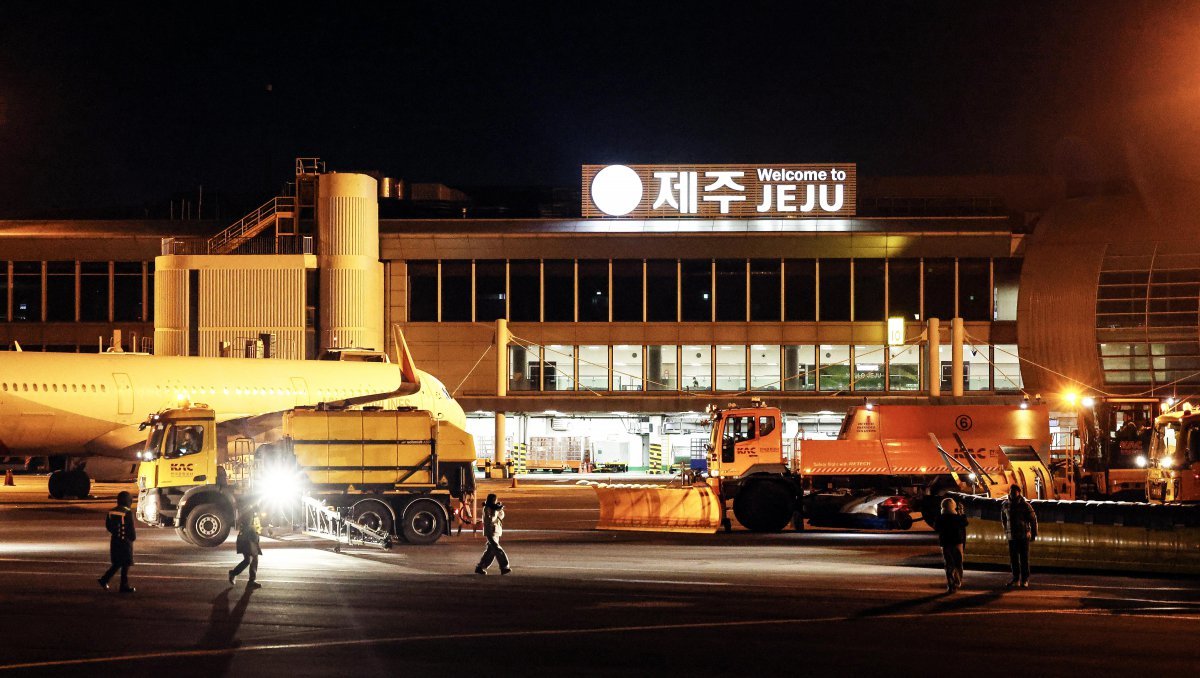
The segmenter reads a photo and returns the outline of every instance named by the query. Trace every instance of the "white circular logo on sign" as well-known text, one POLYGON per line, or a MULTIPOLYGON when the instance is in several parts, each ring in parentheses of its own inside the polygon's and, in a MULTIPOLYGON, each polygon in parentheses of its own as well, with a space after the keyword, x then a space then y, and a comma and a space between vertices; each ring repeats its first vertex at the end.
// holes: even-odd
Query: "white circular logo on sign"
POLYGON ((642 198, 643 187, 640 179, 635 171, 625 165, 612 165, 604 168, 595 175, 591 184, 591 198, 598 209, 609 216, 624 216, 636 209, 642 198))

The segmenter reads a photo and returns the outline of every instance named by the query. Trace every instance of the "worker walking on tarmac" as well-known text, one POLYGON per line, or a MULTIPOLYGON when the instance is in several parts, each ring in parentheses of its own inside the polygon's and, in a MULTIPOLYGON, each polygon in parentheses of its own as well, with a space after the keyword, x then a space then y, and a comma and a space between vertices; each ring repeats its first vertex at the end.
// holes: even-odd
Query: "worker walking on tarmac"
POLYGON ((119 592, 124 593, 132 593, 137 590, 128 583, 128 569, 134 564, 133 555, 133 545, 136 535, 132 506, 132 496, 128 491, 121 491, 117 497, 117 506, 109 511, 106 516, 106 528, 110 535, 110 556, 111 566, 98 581, 102 589, 109 589, 108 583, 119 569, 121 578, 119 592))
POLYGON ((257 589, 262 587, 256 581, 259 557, 262 553, 260 543, 261 522, 258 513, 257 506, 252 505, 239 515, 238 527, 239 531, 236 543, 236 552, 244 557, 242 561, 234 568, 228 572, 228 580, 231 586, 235 583, 235 577, 249 566, 249 580, 247 584, 247 589, 257 589))
POLYGON ((484 553, 475 570, 475 574, 484 575, 494 559, 498 560, 502 575, 507 575, 512 571, 509 565, 509 560, 499 541, 503 531, 502 525, 505 515, 503 505, 497 501, 497 497, 494 493, 488 495, 484 507, 483 517, 484 533, 487 545, 484 553))
POLYGON ((1010 488, 1009 497, 1003 501, 1001 512, 1002 523, 1008 542, 1012 573, 1012 579, 1007 586, 1011 587, 1028 588, 1030 575, 1029 564, 1030 542, 1036 540, 1038 532, 1037 519, 1033 507, 1023 496, 1020 487, 1014 484, 1010 488))
POLYGON ((941 511, 936 520, 936 529, 942 551, 947 581, 947 593, 954 593, 962 586, 964 551, 968 521, 955 500, 948 497, 941 502, 941 511))

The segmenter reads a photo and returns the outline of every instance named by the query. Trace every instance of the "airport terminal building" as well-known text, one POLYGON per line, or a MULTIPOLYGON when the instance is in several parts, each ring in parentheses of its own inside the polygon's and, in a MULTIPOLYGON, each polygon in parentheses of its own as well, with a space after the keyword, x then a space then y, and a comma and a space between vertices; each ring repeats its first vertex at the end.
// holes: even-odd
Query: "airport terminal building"
POLYGON ((962 398, 991 403, 1062 392, 1169 395, 1200 384, 1200 230, 1188 216, 1154 213, 1132 195, 1066 199, 1060 184, 1038 177, 859 179, 854 165, 584 167, 579 216, 475 218, 466 195, 434 191, 443 218, 389 218, 379 204, 414 198, 416 188, 359 174, 328 173, 318 164, 298 162, 296 188, 235 224, 169 221, 0 221, 0 342, 27 350, 94 351, 118 329, 126 346, 168 355, 228 355, 230 359, 313 358, 330 347, 392 348, 392 324, 401 327, 419 366, 440 378, 470 413, 482 452, 492 449, 492 412, 509 412, 508 446, 525 445, 531 457, 587 454, 595 462, 645 467, 652 454, 671 459, 691 455, 705 405, 758 396, 794 415, 789 435, 830 433, 849 404, 910 401, 952 391, 950 318, 963 319, 962 398), (495 320, 508 320, 507 393, 498 397, 495 320), (929 355, 928 319, 943 320, 937 359, 929 355))

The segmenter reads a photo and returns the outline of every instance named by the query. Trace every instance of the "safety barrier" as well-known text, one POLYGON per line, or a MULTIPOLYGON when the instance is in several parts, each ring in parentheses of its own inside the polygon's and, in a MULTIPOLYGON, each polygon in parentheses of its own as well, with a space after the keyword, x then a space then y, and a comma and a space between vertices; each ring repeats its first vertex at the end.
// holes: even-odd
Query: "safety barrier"
POLYGON ((601 509, 596 529, 611 530, 697 533, 715 533, 722 524, 723 510, 720 500, 708 485, 686 486, 670 486, 639 484, 611 484, 582 480, 578 484, 591 486, 596 492, 601 509))
MULTIPOLYGON (((1093 569, 1189 574, 1200 574, 1200 505, 1160 505, 1118 502, 1030 500, 1038 519, 1038 537, 1030 546, 1030 561, 1032 565, 1093 569)), ((1008 548, 1001 521, 1002 500, 969 495, 951 494, 962 503, 969 522, 965 552, 966 562, 1009 564, 1008 548)))
POLYGON ((647 472, 653 474, 663 473, 665 469, 662 460, 662 444, 653 443, 649 445, 648 460, 648 465, 647 472))
POLYGON ((513 465, 513 474, 523 474, 527 473, 527 445, 524 443, 514 443, 512 449, 511 454, 513 465))

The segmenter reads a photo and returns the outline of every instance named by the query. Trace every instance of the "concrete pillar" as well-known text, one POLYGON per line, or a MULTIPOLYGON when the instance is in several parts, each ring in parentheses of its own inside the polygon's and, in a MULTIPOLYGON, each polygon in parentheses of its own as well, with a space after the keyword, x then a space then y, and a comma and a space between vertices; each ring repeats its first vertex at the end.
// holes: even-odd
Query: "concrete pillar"
POLYGON ((962 317, 954 317, 952 321, 951 343, 952 363, 952 395, 956 397, 963 397, 963 375, 964 371, 963 360, 964 330, 962 317))
POLYGON ((936 318, 929 318, 927 332, 928 370, 929 396, 934 397, 941 396, 940 376, 941 372, 940 357, 940 321, 936 318))
MULTIPOLYGON (((507 396, 508 379, 508 353, 509 333, 506 319, 501 318, 496 320, 495 345, 497 356, 496 393, 498 398, 503 398, 507 396)), ((493 455, 493 462, 496 467, 503 468, 503 464, 507 461, 507 450, 505 444, 505 415, 502 409, 498 407, 495 416, 495 441, 493 455)))

